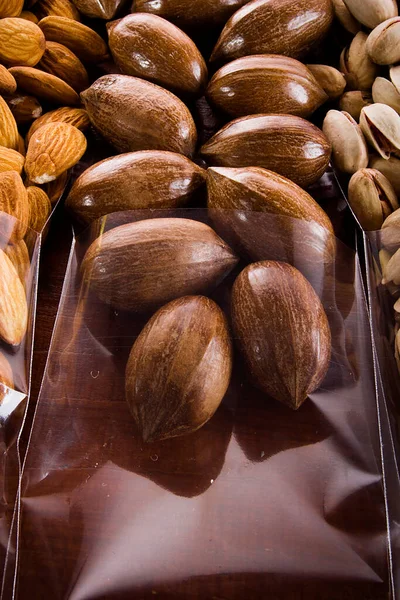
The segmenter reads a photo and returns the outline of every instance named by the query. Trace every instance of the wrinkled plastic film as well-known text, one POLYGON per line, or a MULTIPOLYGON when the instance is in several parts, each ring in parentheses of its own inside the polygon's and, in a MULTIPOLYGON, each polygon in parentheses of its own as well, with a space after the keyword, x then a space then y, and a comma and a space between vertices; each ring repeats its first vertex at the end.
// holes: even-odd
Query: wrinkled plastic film
MULTIPOLYGON (((1 371, 0 376, 0 462, 1 466, 0 485, 1 500, 0 507, 0 564, 2 573, 6 573, 6 563, 14 561, 16 538, 10 535, 21 467, 18 446, 19 437, 24 421, 29 396, 35 312, 36 304, 40 236, 29 229, 25 237, 25 241, 17 244, 25 244, 23 253, 15 260, 15 241, 14 234, 19 222, 7 213, 0 212, 0 251, 6 254, 7 260, 2 254, 2 265, 8 272, 1 271, 0 275, 6 283, 0 299, 2 318, 1 328, 10 335, 14 326, 10 321, 19 319, 12 310, 6 309, 16 301, 14 284, 9 278, 18 278, 20 282, 18 289, 25 299, 27 310, 27 323, 25 332, 20 343, 13 345, 3 337, 0 342, 1 371), (20 268, 16 268, 14 260, 19 261, 20 268)), ((23 309, 17 308, 17 312, 23 309)))
POLYGON ((193 434, 156 443, 142 444, 125 401, 124 373, 129 350, 149 317, 118 311, 101 302, 82 280, 80 268, 85 251, 96 236, 122 223, 161 216, 154 212, 118 213, 101 220, 76 239, 68 270, 28 452, 22 484, 17 598, 94 599, 220 597, 232 599, 270 597, 387 598, 390 586, 391 570, 379 424, 370 328, 357 255, 339 241, 310 225, 288 218, 285 229, 282 218, 260 213, 230 213, 230 230, 222 232, 215 218, 201 210, 168 211, 168 215, 209 222, 242 256, 241 264, 210 295, 229 316, 231 287, 237 273, 251 261, 272 258, 290 262, 306 275, 323 302, 332 333, 332 358, 322 386, 295 413, 250 386, 237 352, 232 382, 217 414, 202 428, 193 434), (257 256, 249 256, 246 241, 251 231, 260 242, 257 256), (333 243, 337 257, 332 263, 326 250, 333 243), (288 244, 282 233, 289 230, 296 244, 288 244), (298 246, 297 241, 316 239, 316 243, 298 246))

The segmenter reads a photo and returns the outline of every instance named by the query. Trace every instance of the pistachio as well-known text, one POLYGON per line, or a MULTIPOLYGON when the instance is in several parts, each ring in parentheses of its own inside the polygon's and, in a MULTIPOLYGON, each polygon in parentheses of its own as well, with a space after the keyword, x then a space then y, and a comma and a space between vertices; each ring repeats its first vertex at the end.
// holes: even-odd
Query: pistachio
POLYGON ((395 252, 399 248, 400 244, 400 209, 397 209, 386 218, 382 226, 381 231, 381 242, 385 249, 395 252))
POLYGON ((382 274, 384 274, 388 263, 389 262, 392 255, 385 249, 381 249, 379 252, 379 261, 382 274))
POLYGON ((372 29, 384 21, 390 18, 398 15, 396 0, 344 0, 347 7, 355 19, 367 27, 372 29))
POLYGON ((392 153, 397 153, 400 149, 400 117, 393 108, 381 103, 377 103, 363 108, 360 117, 360 126, 367 140, 374 149, 384 158, 388 159, 392 153))
POLYGON ((355 90, 369 90, 372 86, 374 80, 378 73, 378 68, 371 59, 367 51, 367 42, 368 36, 363 32, 359 32, 354 38, 349 46, 343 49, 340 58, 340 69, 345 75, 349 88, 355 90))
POLYGON ((392 155, 387 161, 386 159, 376 155, 370 156, 369 167, 373 168, 378 170, 385 175, 392 185, 397 195, 400 195, 400 159, 392 155))
POLYGON ((335 99, 342 95, 346 86, 346 79, 342 73, 333 67, 327 65, 315 64, 309 64, 307 66, 321 87, 330 99, 335 99))
POLYGON ((364 137, 360 128, 350 114, 344 111, 330 110, 325 117, 323 124, 323 131, 331 143, 333 160, 336 167, 344 173, 353 174, 359 169, 367 167, 368 163, 368 155, 367 146, 364 137))
POLYGON ((400 65, 396 65, 398 66, 392 66, 389 71, 390 75, 390 78, 397 91, 400 93, 400 65))
POLYGON ((333 0, 333 4, 334 12, 336 17, 344 28, 348 31, 354 35, 356 35, 361 28, 361 24, 355 19, 347 7, 343 0, 333 0))
POLYGON ((399 370, 400 372, 400 329, 398 329, 396 334, 395 341, 395 356, 396 362, 399 370))
POLYGON ((385 21, 379 25, 372 31, 368 37, 366 45, 367 51, 374 63, 381 65, 387 65, 398 62, 400 59, 400 17, 395 17, 385 21))
POLYGON ((350 91, 344 93, 340 99, 339 106, 340 110, 349 113, 358 123, 361 111, 364 106, 367 106, 372 103, 372 95, 365 91, 350 91))
POLYGON ((386 266, 386 268, 384 272, 384 276, 381 282, 385 285, 392 282, 396 285, 400 285, 400 249, 398 249, 394 255, 390 259, 386 266))
POLYGON ((397 90, 393 83, 389 80, 383 77, 377 77, 374 82, 372 89, 372 95, 374 103, 382 103, 388 105, 399 113, 400 111, 400 94, 397 90))
POLYGON ((387 178, 378 171, 373 169, 363 168, 356 172, 350 180, 348 190, 348 197, 350 205, 363 229, 367 231, 372 231, 380 229, 387 216, 397 209, 399 205, 393 188, 387 178))

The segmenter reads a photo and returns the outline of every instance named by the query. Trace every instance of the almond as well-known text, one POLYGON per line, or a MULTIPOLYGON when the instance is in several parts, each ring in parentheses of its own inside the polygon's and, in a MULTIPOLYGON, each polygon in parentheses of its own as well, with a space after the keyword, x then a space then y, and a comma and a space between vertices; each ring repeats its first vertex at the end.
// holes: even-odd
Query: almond
POLYGON ((157 308, 172 300, 186 295, 203 294, 212 290, 234 267, 238 260, 228 245, 206 224, 189 219, 177 218, 154 218, 126 224, 109 230, 94 241, 87 251, 82 266, 83 275, 85 280, 102 301, 118 309, 143 312, 157 308))
POLYGON ((9 362, 5 356, 1 351, 0 353, 0 406, 3 401, 8 393, 7 388, 14 388, 13 374, 11 366, 9 362))
POLYGON ((67 185, 69 178, 69 173, 67 170, 54 180, 44 185, 44 189, 52 205, 55 205, 61 198, 67 185))
POLYGON ((77 163, 85 152, 87 144, 85 136, 75 127, 66 123, 57 122, 53 123, 48 123, 39 128, 32 136, 29 142, 26 158, 25 166, 25 170, 29 180, 35 183, 41 184, 49 182, 55 179, 62 173, 77 163))
POLYGON ((24 237, 28 226, 29 212, 29 208, 27 192, 20 175, 15 171, 8 171, 0 173, 0 210, 15 217, 17 220, 14 225, 13 232, 11 236, 10 242, 15 243, 24 237))
POLYGON ((45 48, 45 37, 38 25, 24 19, 16 18, 6 18, 0 20, 0 61, 8 66, 19 65, 29 66, 31 67, 37 64, 43 55, 45 48))
POLYGON ((47 41, 45 52, 38 66, 41 69, 58 77, 70 85, 75 91, 80 92, 89 86, 89 81, 87 72, 81 61, 77 58, 73 52, 63 45, 56 42, 47 41))
POLYGON ((75 182, 68 197, 66 205, 82 223, 89 223, 101 216, 114 212, 127 210, 171 208, 185 206, 203 190, 206 177, 206 171, 181 154, 161 151, 144 151, 117 155, 99 162, 86 169, 75 182))
POLYGON ((12 263, 4 251, 0 250, 0 337, 8 344, 12 346, 18 346, 22 341, 26 332, 28 320, 28 309, 24 287, 17 272, 12 263))
POLYGON ((108 25, 109 45, 114 61, 124 74, 140 77, 166 88, 179 95, 200 95, 206 84, 208 76, 206 64, 200 52, 190 37, 172 23, 158 16, 144 13, 133 13, 108 25))
POLYGON ((7 17, 16 17, 20 16, 24 4, 24 0, 0 0, 0 19, 7 17))
POLYGON ((19 144, 19 135, 16 122, 14 117, 9 107, 4 99, 0 95, 0 145, 13 149, 17 149, 19 144))
POLYGON ((7 94, 11 94, 15 92, 17 88, 17 84, 13 75, 9 72, 7 68, 0 64, 0 94, 2 95, 7 94))
POLYGON ((270 396, 296 410, 310 394, 320 386, 327 372, 331 354, 331 335, 328 320, 321 302, 311 285, 299 271, 287 263, 270 261, 264 261, 249 265, 240 274, 234 284, 232 294, 232 321, 235 338, 255 385, 270 396))
POLYGON ((99 63, 109 58, 107 46, 103 39, 94 31, 88 27, 74 20, 64 17, 50 16, 43 19, 39 22, 39 26, 42 30, 47 41, 52 41, 60 43, 70 49, 83 63, 99 63))
POLYGON ((52 207, 50 200, 44 190, 36 186, 28 186, 27 190, 29 205, 29 228, 39 233, 42 232, 51 213, 52 207))
POLYGON ((21 175, 23 168, 25 160, 23 156, 17 151, 6 147, 0 146, 0 172, 11 171, 15 171, 21 175))
POLYGON ((34 10, 39 19, 42 19, 48 16, 58 16, 70 18, 75 20, 80 21, 80 16, 79 12, 72 2, 68 0, 40 0, 34 5, 34 10))
POLYGON ((102 76, 80 95, 92 123, 105 139, 121 152, 141 150, 164 150, 176 152, 191 156, 195 150, 197 139, 197 130, 189 109, 178 97, 163 88, 145 80, 126 75, 115 74, 102 76))
POLYGON ((20 94, 14 94, 6 98, 7 103, 11 110, 18 125, 24 125, 41 116, 42 112, 42 108, 36 97, 20 94))
POLYGON ((19 14, 19 18, 25 19, 34 23, 37 24, 39 20, 35 14, 29 11, 22 11, 20 15, 19 14))
POLYGON ((47 112, 32 123, 26 138, 27 143, 29 143, 30 138, 37 129, 43 125, 52 122, 64 122, 72 125, 82 131, 85 131, 88 127, 90 123, 89 117, 86 110, 79 108, 62 107, 52 111, 47 112))
POLYGON ((179 436, 194 432, 205 424, 214 414, 226 393, 232 372, 233 352, 227 320, 221 309, 211 299, 200 296, 187 296, 173 301, 160 309, 148 322, 134 344, 129 357, 126 372, 126 398, 132 415, 145 442, 179 436))
POLYGON ((84 15, 93 18, 109 20, 113 18, 121 6, 125 4, 125 0, 74 0, 74 3, 80 12, 84 15))
POLYGON ((29 67, 12 67, 10 71, 17 81, 18 88, 40 99, 56 104, 79 105, 80 101, 78 94, 65 82, 61 79, 49 73, 44 72, 38 69, 29 67))
POLYGON ((26 276, 28 272, 30 265, 30 261, 28 249, 26 244, 24 240, 21 240, 17 243, 12 245, 10 244, 5 247, 4 251, 12 263, 18 274, 20 278, 22 283, 25 285, 26 276))

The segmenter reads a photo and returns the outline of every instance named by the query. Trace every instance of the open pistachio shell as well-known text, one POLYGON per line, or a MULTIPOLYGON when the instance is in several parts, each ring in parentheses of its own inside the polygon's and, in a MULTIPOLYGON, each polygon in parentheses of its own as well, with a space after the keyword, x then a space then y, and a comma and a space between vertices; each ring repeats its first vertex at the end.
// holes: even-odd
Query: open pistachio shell
POLYGON ((370 144, 383 158, 388 159, 392 153, 400 152, 400 115, 391 107, 381 103, 376 103, 362 109, 360 117, 360 126, 367 140, 370 144))
POLYGON ((341 171, 345 173, 352 174, 368 165, 368 155, 367 146, 362 132, 359 126, 349 113, 342 111, 330 110, 325 117, 323 124, 323 131, 331 143, 332 147, 332 155, 335 166, 341 171))
POLYGON ((364 230, 368 231, 372 231, 380 229, 387 216, 398 208, 398 204, 397 197, 389 181, 377 170, 365 168, 358 171, 350 179, 348 191, 348 197, 350 205, 364 230))
POLYGON ((345 75, 349 88, 353 90, 369 90, 372 86, 374 80, 378 73, 378 67, 371 59, 367 51, 367 44, 368 36, 363 32, 359 32, 354 38, 349 46, 343 49, 340 58, 340 69, 345 75))
POLYGON ((394 85, 391 81, 383 77, 377 77, 374 82, 372 89, 372 95, 374 103, 382 103, 387 105, 394 109, 396 112, 400 113, 400 94, 394 85))
POLYGON ((345 4, 355 19, 367 27, 372 29, 384 21, 398 15, 398 10, 396 0, 344 0, 345 4))
POLYGON ((372 103, 372 96, 369 92, 363 91, 353 91, 345 92, 341 97, 339 103, 339 107, 341 111, 344 111, 350 114, 354 120, 359 121, 360 116, 362 108, 372 103))

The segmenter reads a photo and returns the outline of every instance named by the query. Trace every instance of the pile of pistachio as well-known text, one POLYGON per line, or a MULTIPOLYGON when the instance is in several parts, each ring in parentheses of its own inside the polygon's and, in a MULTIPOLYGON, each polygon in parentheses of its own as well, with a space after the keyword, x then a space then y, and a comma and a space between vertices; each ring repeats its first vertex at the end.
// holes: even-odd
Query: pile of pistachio
POLYGON ((340 58, 340 70, 344 75, 347 83, 346 90, 339 100, 339 110, 330 110, 324 119, 323 130, 333 146, 332 160, 337 170, 351 177, 348 186, 348 201, 360 224, 365 231, 381 231, 378 237, 382 246, 380 254, 381 280, 395 299, 395 354, 400 369, 400 212, 398 198, 400 191, 400 19, 396 0, 333 0, 336 16, 345 29, 355 36, 350 44, 343 49, 340 58))

